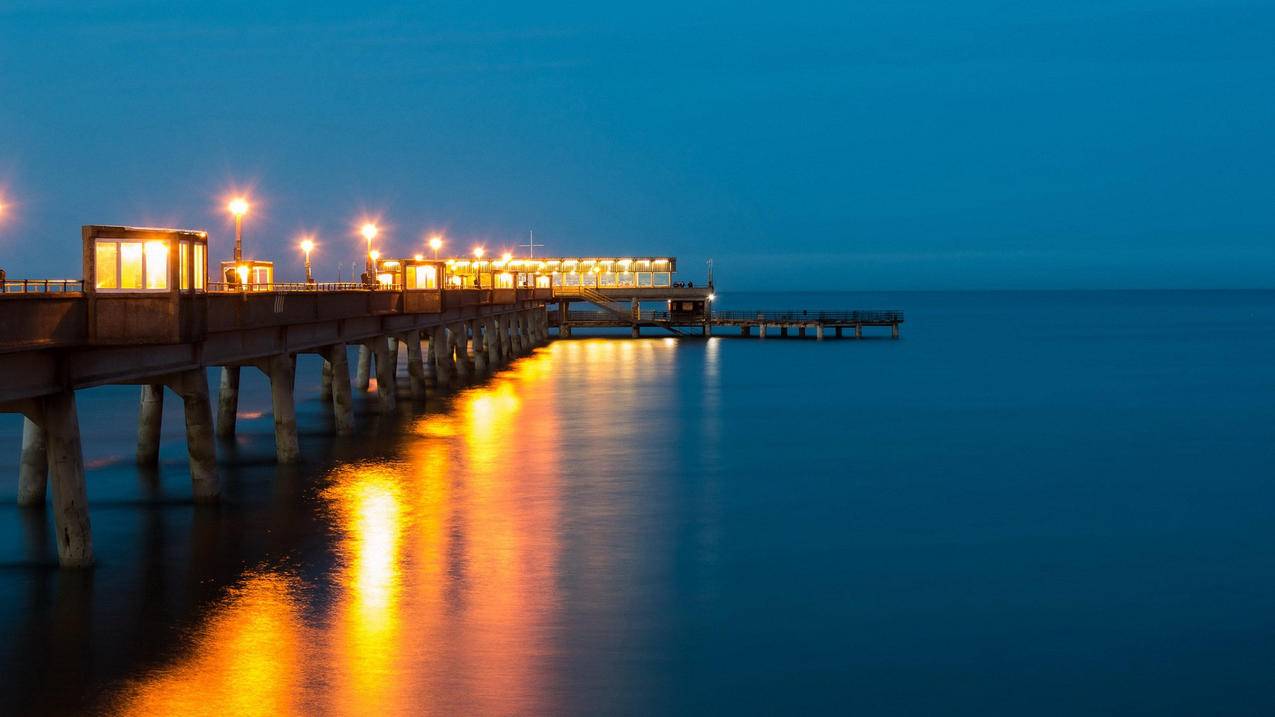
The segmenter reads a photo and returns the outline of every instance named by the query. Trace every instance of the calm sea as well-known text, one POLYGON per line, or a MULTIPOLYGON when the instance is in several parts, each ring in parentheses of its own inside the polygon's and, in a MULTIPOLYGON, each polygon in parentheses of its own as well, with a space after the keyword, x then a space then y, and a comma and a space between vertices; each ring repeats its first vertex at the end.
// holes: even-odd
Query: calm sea
POLYGON ((0 490, 0 707, 13 714, 95 711, 129 714, 803 714, 1273 714, 1275 703, 1275 292, 992 293, 721 295, 722 308, 902 308, 909 313, 902 340, 584 339, 556 342, 488 382, 393 419, 376 417, 364 401, 359 435, 342 441, 328 435, 315 358, 302 357, 298 381, 303 466, 276 468, 267 390, 261 375, 245 370, 239 437, 219 450, 226 498, 216 508, 191 505, 179 401, 168 397, 161 469, 146 475, 134 466, 136 388, 106 387, 79 394, 98 567, 88 573, 58 571, 48 517, 14 508, 20 422, 0 416, 0 465, 10 477, 0 490))

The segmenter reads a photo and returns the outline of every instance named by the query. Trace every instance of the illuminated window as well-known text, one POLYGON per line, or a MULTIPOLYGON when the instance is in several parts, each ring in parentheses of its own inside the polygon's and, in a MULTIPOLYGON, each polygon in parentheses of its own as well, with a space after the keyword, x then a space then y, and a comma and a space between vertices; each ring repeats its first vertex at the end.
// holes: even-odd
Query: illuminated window
POLYGON ((496 288, 505 289, 509 289, 514 288, 514 279, 512 274, 505 272, 497 275, 497 279, 496 288))
POLYGON ((259 286, 258 288, 266 289, 272 285, 272 267, 266 267, 258 266, 252 268, 252 283, 259 286))
POLYGON ((168 245, 160 241, 150 241, 145 243, 144 250, 145 288, 149 290, 163 290, 168 289, 168 245))
POLYGON ((605 287, 614 287, 616 284, 616 275, 609 271, 605 271, 600 274, 599 285, 605 287))
POLYGON ((670 286, 671 280, 671 274, 668 272, 656 272, 653 276, 653 282, 655 287, 666 287, 670 286))
POLYGON ((118 244, 113 242, 97 242, 96 249, 95 269, 96 277, 96 289, 113 289, 118 288, 118 244))
POLYGON ((194 246, 194 279, 195 289, 202 291, 205 287, 205 279, 207 270, 205 252, 206 246, 197 242, 194 246))
POLYGON ((617 275, 617 285, 623 287, 630 287, 634 286, 634 274, 626 271, 617 275))
POLYGON ((434 289, 438 288, 437 281, 437 272, 436 267, 429 265, 419 266, 409 265, 406 270, 408 288, 415 289, 434 289))
POLYGON ((639 287, 652 287, 652 274, 649 272, 644 272, 640 271, 635 274, 636 278, 636 285, 639 287))
POLYGON ((143 248, 141 242, 121 242, 119 246, 120 256, 120 276, 117 288, 124 289, 143 289, 143 248))
POLYGON ((182 241, 180 245, 179 278, 179 283, 180 289, 184 291, 190 289, 190 272, 191 254, 192 246, 190 242, 182 241))
POLYGON ((538 288, 549 288, 551 284, 551 277, 542 275, 536 277, 535 282, 535 286, 538 288))

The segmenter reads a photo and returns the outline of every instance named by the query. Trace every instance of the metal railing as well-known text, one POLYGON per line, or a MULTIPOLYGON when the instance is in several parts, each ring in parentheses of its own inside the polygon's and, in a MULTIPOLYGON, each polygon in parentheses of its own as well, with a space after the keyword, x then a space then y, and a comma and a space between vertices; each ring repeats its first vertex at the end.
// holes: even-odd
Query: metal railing
POLYGON ((904 321, 904 312, 896 310, 816 311, 804 310, 779 311, 734 311, 713 311, 713 320, 780 324, 821 323, 868 324, 883 324, 900 323, 904 321))
POLYGON ((0 294, 29 294, 82 293, 84 289, 84 281, 80 279, 5 279, 0 285, 0 294))
POLYGON ((298 282, 275 282, 267 284, 246 284, 218 282, 209 282, 207 290, 211 293, 304 293, 365 290, 388 291, 397 291, 402 289, 401 285, 395 284, 378 284, 374 287, 358 282, 318 282, 314 283, 298 282))

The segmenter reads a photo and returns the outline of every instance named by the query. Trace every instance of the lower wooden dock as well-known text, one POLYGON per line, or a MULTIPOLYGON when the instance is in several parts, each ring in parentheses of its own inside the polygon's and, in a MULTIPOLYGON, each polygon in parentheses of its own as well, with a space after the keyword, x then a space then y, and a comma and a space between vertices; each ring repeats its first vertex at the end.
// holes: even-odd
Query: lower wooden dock
POLYGON ((639 336, 643 328, 661 329, 678 336, 693 333, 712 335, 724 327, 737 329, 740 336, 752 336, 754 331, 759 338, 775 335, 782 337, 812 337, 820 339, 830 336, 841 338, 852 332, 855 338, 863 338, 865 327, 890 328, 892 338, 899 338, 901 324, 905 322, 904 312, 896 310, 788 310, 784 311, 750 310, 712 311, 702 315, 681 315, 668 311, 642 311, 628 312, 567 309, 549 312, 550 325, 557 327, 560 336, 567 337, 577 328, 629 328, 633 336, 639 336))

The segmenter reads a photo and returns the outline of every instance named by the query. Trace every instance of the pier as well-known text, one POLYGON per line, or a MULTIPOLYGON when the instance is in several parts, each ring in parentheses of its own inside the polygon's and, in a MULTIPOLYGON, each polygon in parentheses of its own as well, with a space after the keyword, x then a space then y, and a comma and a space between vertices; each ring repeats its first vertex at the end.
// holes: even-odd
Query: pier
POLYGON ((896 339, 904 316, 899 311, 713 311, 714 286, 674 282, 675 257, 599 258, 382 258, 369 248, 367 271, 360 283, 318 283, 308 273, 306 282, 275 282, 272 262, 240 259, 224 263, 212 282, 208 270, 208 234, 202 231, 93 225, 82 227, 83 279, 0 279, 0 411, 24 415, 18 494, 19 505, 42 510, 51 484, 60 565, 82 568, 93 563, 92 537, 75 391, 102 385, 138 385, 137 463, 152 466, 158 459, 164 392, 170 391, 182 399, 193 499, 204 503, 218 500, 217 440, 234 436, 241 371, 258 370, 269 380, 277 462, 285 465, 299 460, 294 394, 297 355, 312 354, 322 357, 322 392, 331 402, 334 434, 353 433, 353 395, 376 387, 375 410, 391 414, 402 404, 421 403, 431 391, 448 391, 478 380, 550 340, 586 328, 628 328, 634 337, 646 328, 677 335, 731 328, 743 336, 776 336, 862 337, 864 327, 888 327, 896 339), (406 388, 400 392, 397 375, 406 362, 406 388), (217 386, 209 387, 209 368, 219 369, 217 386))

